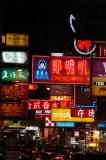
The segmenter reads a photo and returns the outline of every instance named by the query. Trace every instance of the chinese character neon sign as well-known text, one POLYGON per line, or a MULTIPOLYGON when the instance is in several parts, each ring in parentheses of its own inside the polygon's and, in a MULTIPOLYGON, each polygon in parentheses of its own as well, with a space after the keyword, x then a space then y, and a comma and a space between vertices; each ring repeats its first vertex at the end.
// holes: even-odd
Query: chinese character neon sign
POLYGON ((9 81, 16 82, 14 81, 23 82, 27 82, 28 80, 28 78, 29 74, 28 69, 22 69, 8 68, 2 68, 1 75, 2 82, 3 81, 9 81))
POLYGON ((94 46, 92 44, 90 40, 76 40, 76 39, 74 39, 74 47, 77 52, 83 55, 89 55, 89 54, 93 53, 96 48, 96 45, 94 45, 94 46), (93 46, 93 47, 92 47, 93 46))
MULTIPOLYGON (((78 40, 74 39, 74 47, 76 51, 82 55, 88 55, 92 53, 93 53, 96 48, 96 45, 93 45, 90 40, 78 40)), ((75 18, 71 13, 69 20, 70 26, 73 32, 76 33, 75 29, 73 25, 73 20, 75 20, 75 18)))
POLYGON ((74 117, 81 117, 90 118, 94 118, 95 114, 95 109, 91 108, 72 108, 71 111, 71 116, 74 117))
POLYGON ((73 101, 74 100, 62 101, 58 101, 60 100, 54 101, 56 100, 52 101, 54 100, 28 100, 28 109, 31 110, 48 110, 52 108, 72 108, 74 106, 73 101))
POLYGON ((33 56, 32 63, 32 82, 35 83, 43 83, 60 84, 65 84, 63 83, 72 84, 89 84, 90 82, 90 62, 89 58, 75 57, 63 57, 65 56, 57 57, 55 56, 51 57, 37 56, 33 56), (46 72, 40 74, 43 75, 38 78, 37 75, 38 67, 38 63, 40 60, 44 60, 46 64, 47 68, 46 67, 46 72))

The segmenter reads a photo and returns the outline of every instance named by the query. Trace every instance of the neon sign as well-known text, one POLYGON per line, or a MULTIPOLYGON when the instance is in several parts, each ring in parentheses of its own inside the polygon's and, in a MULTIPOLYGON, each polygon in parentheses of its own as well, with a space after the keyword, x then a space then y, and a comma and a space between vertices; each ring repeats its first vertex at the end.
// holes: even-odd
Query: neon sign
POLYGON ((22 103, 10 102, 6 103, 8 102, 3 102, 2 104, 1 102, 0 111, 0 116, 12 117, 16 117, 14 116, 19 117, 27 116, 27 110, 26 103, 22 103))
POLYGON ((76 40, 76 39, 74 39, 74 47, 77 52, 83 55, 88 55, 94 52, 94 50, 96 49, 96 45, 95 45, 92 47, 92 44, 90 40, 76 40), (91 48, 92 47, 92 48, 91 48))
POLYGON ((28 109, 31 110, 48 110, 52 108, 72 108, 73 106, 73 101, 69 100, 70 101, 60 101, 56 100, 58 101, 46 100, 28 100, 28 109))
POLYGON ((75 127, 75 123, 73 122, 56 122, 56 127, 75 127))
POLYGON ((28 86, 20 83, 18 84, 6 84, 1 86, 1 91, 0 98, 3 99, 26 99, 28 96, 28 86))
POLYGON ((95 110, 92 108, 93 109, 89 108, 72 108, 71 111, 71 116, 74 117, 81 117, 90 118, 94 118, 95 114, 95 110))
POLYGON ((73 32, 75 33, 76 32, 74 27, 72 21, 76 19, 75 18, 71 13, 69 21, 70 22, 70 26, 73 32))
POLYGON ((55 56, 51 57, 37 56, 33 56, 32 63, 32 82, 35 83, 43 83, 60 84, 65 84, 63 83, 70 84, 89 84, 90 82, 90 62, 89 58, 75 57, 62 57, 64 56, 59 57, 55 56), (40 60, 42 60, 46 64, 42 66, 44 67, 43 71, 40 71, 38 68, 40 60), (40 72, 38 78, 38 71, 40 72))
POLYGON ((29 74, 28 69, 23 69, 19 68, 21 69, 11 68, 2 68, 1 75, 2 82, 3 81, 9 81, 16 82, 14 81, 23 82, 27 82, 28 80, 28 76, 29 74))
MULTIPOLYGON (((93 53, 96 48, 96 45, 92 45, 91 41, 89 40, 78 40, 74 39, 74 47, 76 51, 82 55, 88 55, 92 53, 93 53)), ((70 25, 71 28, 74 33, 76 33, 75 29, 73 25, 72 21, 75 20, 75 17, 71 14, 69 19, 70 25)))

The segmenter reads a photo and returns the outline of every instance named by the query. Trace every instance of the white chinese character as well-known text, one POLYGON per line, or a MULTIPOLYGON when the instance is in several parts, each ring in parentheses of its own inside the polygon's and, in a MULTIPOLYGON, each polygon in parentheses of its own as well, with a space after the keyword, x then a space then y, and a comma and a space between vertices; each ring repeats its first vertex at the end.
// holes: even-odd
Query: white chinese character
POLYGON ((88 111, 88 116, 90 117, 94 117, 95 112, 94 109, 92 109, 88 111))
POLYGON ((78 117, 83 117, 84 113, 84 110, 80 109, 78 111, 78 117))
POLYGON ((4 75, 3 75, 2 79, 7 78, 8 78, 7 71, 5 69, 3 72, 4 75))

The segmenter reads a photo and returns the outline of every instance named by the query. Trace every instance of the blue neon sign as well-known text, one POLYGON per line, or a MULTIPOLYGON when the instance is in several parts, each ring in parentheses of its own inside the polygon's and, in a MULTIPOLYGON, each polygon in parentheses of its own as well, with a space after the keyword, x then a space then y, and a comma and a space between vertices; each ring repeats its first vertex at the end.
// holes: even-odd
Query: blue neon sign
POLYGON ((73 122, 56 122, 56 127, 75 127, 75 123, 73 122))

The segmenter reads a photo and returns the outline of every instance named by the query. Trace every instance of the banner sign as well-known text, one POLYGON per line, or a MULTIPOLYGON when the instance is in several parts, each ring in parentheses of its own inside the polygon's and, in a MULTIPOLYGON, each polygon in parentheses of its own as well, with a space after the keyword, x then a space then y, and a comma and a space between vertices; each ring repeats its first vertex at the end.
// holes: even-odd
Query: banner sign
POLYGON ((15 83, 17 84, 2 84, 1 87, 1 91, 0 98, 3 99, 26 99, 28 96, 28 86, 23 84, 24 83, 18 83, 20 84, 15 83))
POLYGON ((28 82, 28 79, 29 73, 28 69, 23 69, 19 68, 21 69, 11 68, 2 68, 1 71, 1 79, 2 81, 6 81, 10 82, 8 81, 13 82, 28 82))
POLYGON ((14 116, 19 117, 23 117, 27 115, 27 108, 25 103, 21 103, 11 102, 2 102, 0 105, 0 116, 12 117, 16 117, 14 116))
POLYGON ((101 58, 101 57, 99 58, 94 58, 92 61, 92 95, 95 96, 106 96, 106 59, 105 57, 101 58))
POLYGON ((62 56, 50 56, 52 57, 46 56, 32 56, 32 82, 35 83, 43 83, 60 84, 89 84, 90 82, 90 62, 89 58, 76 57, 62 56))
POLYGON ((28 35, 26 34, 19 34, 11 33, 7 33, 6 36, 6 46, 14 46, 18 47, 16 46, 20 47, 24 47, 28 46, 28 35))
POLYGON ((56 100, 58 101, 54 100, 55 101, 51 100, 28 100, 28 109, 31 110, 43 110, 48 109, 46 110, 53 108, 70 108, 75 107, 73 105, 73 101, 69 100, 70 101, 62 101, 56 100))
POLYGON ((51 111, 51 121, 58 122, 58 121, 62 122, 60 121, 64 122, 68 121, 71 122, 69 121, 74 122, 94 122, 94 118, 92 117, 85 117, 87 118, 83 117, 72 117, 71 114, 71 109, 61 109, 57 108, 56 110, 56 108, 52 108, 51 111))

